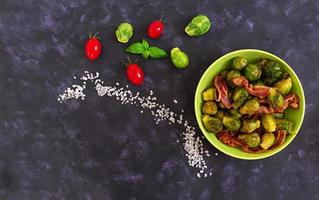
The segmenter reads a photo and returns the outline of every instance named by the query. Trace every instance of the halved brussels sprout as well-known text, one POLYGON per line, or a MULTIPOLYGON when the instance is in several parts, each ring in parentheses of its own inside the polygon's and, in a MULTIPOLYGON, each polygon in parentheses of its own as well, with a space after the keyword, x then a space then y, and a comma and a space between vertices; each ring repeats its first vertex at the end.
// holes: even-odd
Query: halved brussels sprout
POLYGON ((186 26, 185 31, 189 36, 200 36, 204 34, 209 31, 211 24, 211 23, 208 17, 204 15, 200 14, 193 18, 190 23, 186 26))
POLYGON ((269 132, 265 133, 262 136, 261 140, 260 147, 265 150, 269 148, 273 145, 274 145, 275 141, 275 135, 272 133, 267 133, 269 132))
POLYGON ((270 86, 271 85, 277 81, 279 80, 282 75, 282 71, 280 65, 275 61, 267 59, 263 59, 259 64, 261 67, 263 72, 262 73, 262 78, 266 85, 270 86))
POLYGON ((222 121, 224 117, 226 114, 224 110, 218 110, 218 112, 213 116, 216 118, 222 121))
POLYGON ((172 49, 170 55, 172 63, 178 68, 183 69, 181 68, 186 68, 189 64, 189 58, 187 54, 179 49, 180 48, 176 47, 172 49))
POLYGON ((241 117, 241 115, 237 109, 231 109, 229 112, 231 116, 237 119, 240 119, 241 117))
POLYGON ((276 129, 276 120, 273 116, 272 114, 266 114, 262 116, 262 124, 264 128, 267 132, 274 132, 276 129))
POLYGON ((249 64, 245 67, 244 72, 244 74, 246 78, 250 81, 256 81, 261 78, 260 77, 262 72, 259 66, 255 64, 249 64))
POLYGON ((236 87, 232 95, 233 103, 233 107, 234 109, 238 109, 248 98, 249 97, 249 93, 243 88, 239 87, 236 87))
POLYGON ((260 106, 259 101, 255 99, 252 99, 248 101, 241 107, 240 107, 239 111, 242 115, 247 114, 247 115, 251 115, 258 111, 260 106))
POLYGON ((284 98, 276 89, 272 88, 270 88, 269 91, 268 100, 270 105, 274 108, 279 108, 283 107, 284 103, 284 98))
POLYGON ((223 124, 227 130, 235 132, 239 130, 241 126, 241 122, 240 120, 230 116, 225 116, 222 121, 223 124))
POLYGON ((216 103, 212 101, 207 101, 209 102, 205 102, 202 108, 202 112, 205 114, 211 115, 215 115, 217 112, 217 105, 216 103))
POLYGON ((127 23, 121 23, 118 27, 115 33, 116 36, 118 41, 122 43, 127 43, 132 36, 133 34, 133 28, 131 24, 127 23))
POLYGON ((254 119, 246 119, 248 120, 243 120, 243 123, 241 128, 240 131, 246 133, 251 133, 255 131, 256 129, 260 127, 260 120, 254 119))
POLYGON ((238 70, 234 69, 234 70, 229 71, 226 76, 226 78, 228 85, 231 85, 229 86, 234 87, 234 84, 232 83, 232 79, 237 77, 241 76, 240 72, 238 70))
POLYGON ((278 119, 276 120, 277 124, 277 129, 280 130, 284 130, 290 133, 291 134, 294 128, 294 124, 291 120, 285 119, 278 119))
POLYGON ((205 101, 211 101, 215 100, 215 88, 211 87, 213 88, 209 88, 202 92, 202 99, 205 101))
POLYGON ((260 142, 260 137, 258 133, 249 133, 251 134, 247 134, 247 135, 244 139, 245 142, 248 146, 253 148, 259 146, 260 142))
POLYGON ((280 93, 285 96, 286 95, 291 91, 292 85, 292 80, 289 76, 287 79, 283 79, 275 83, 274 86, 277 90, 280 93))
POLYGON ((235 57, 232 62, 233 68, 237 69, 238 70, 242 70, 246 66, 248 62, 247 59, 239 56, 237 57, 235 57))
POLYGON ((206 131, 215 133, 219 133, 223 128, 222 122, 218 119, 214 117, 208 116, 210 115, 205 115, 202 117, 202 121, 204 126, 206 130, 206 131))

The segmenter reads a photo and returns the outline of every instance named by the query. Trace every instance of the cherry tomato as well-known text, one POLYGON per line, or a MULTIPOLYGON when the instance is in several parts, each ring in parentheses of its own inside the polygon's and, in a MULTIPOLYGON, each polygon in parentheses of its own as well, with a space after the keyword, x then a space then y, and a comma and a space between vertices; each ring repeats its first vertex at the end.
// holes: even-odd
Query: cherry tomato
POLYGON ((130 64, 127 66, 126 73, 129 80, 129 81, 135 85, 141 85, 144 81, 144 73, 140 66, 136 64, 132 63, 134 64, 130 64))
POLYGON ((96 60, 99 56, 101 52, 101 47, 102 49, 101 43, 99 39, 98 37, 97 39, 97 32, 96 34, 92 36, 90 35, 88 40, 86 41, 85 48, 85 53, 88 59, 94 61, 92 60, 96 60))
POLYGON ((162 23, 162 19, 154 21, 149 25, 148 30, 148 36, 153 39, 158 38, 162 33, 164 29, 164 24, 162 23))

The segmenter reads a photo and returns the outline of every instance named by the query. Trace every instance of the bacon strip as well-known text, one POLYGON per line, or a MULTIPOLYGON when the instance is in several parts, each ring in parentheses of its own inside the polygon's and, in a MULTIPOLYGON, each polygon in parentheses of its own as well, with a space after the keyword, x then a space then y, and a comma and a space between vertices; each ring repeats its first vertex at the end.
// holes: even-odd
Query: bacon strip
POLYGON ((266 98, 261 98, 263 99, 258 99, 259 103, 262 104, 269 104, 268 99, 266 98))
POLYGON ((259 98, 264 98, 268 96, 269 92, 269 87, 265 86, 256 86, 250 85, 249 88, 247 88, 248 93, 259 98))
POLYGON ((261 105, 259 108, 258 112, 257 110, 258 114, 262 115, 263 114, 271 114, 276 112, 276 111, 273 107, 269 106, 267 106, 261 105))
POLYGON ((273 148, 277 147, 283 144, 285 140, 287 133, 287 132, 283 130, 279 130, 276 132, 275 145, 274 143, 273 148))
POLYGON ((268 96, 270 87, 264 86, 258 86, 260 85, 255 86, 251 84, 250 85, 248 81, 244 76, 240 76, 233 79, 232 80, 233 84, 240 87, 244 87, 248 92, 250 94, 259 98, 264 98, 268 96))
POLYGON ((228 89, 226 81, 221 77, 223 76, 217 75, 214 80, 214 85, 217 90, 217 94, 218 93, 216 101, 220 101, 224 104, 227 109, 230 109, 231 107, 232 106, 228 97, 228 89))
POLYGON ((284 105, 282 108, 277 109, 279 113, 280 112, 284 112, 289 106, 295 109, 297 109, 299 106, 299 98, 296 94, 292 93, 293 94, 290 94, 286 96, 285 95, 284 102, 285 100, 284 105))
POLYGON ((218 135, 218 139, 225 144, 229 146, 234 147, 240 148, 244 151, 246 152, 250 152, 251 151, 248 146, 247 144, 235 137, 231 135, 232 134, 225 130, 222 130, 218 135))

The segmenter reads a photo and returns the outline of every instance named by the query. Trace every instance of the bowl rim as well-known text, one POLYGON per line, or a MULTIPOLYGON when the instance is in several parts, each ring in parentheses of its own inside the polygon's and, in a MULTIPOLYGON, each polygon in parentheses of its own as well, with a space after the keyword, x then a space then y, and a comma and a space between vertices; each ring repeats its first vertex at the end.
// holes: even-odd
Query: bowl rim
MULTIPOLYGON (((209 142, 212 145, 217 149, 227 155, 238 159, 249 160, 255 160, 267 158, 276 154, 281 151, 289 145, 294 139, 298 133, 303 123, 305 112, 305 105, 306 105, 304 92, 303 87, 297 75, 287 62, 275 55, 269 52, 263 50, 255 49, 241 49, 233 51, 232 51, 225 54, 217 59, 211 64, 209 66, 202 75, 197 85, 194 98, 194 103, 195 115, 197 123, 202 133, 209 142), (296 77, 297 83, 300 87, 301 92, 302 96, 299 98, 302 98, 304 103, 303 104, 299 109, 302 109, 302 113, 301 120, 300 124, 296 127, 295 128, 295 134, 292 135, 292 139, 284 144, 278 147, 266 154, 262 153, 256 154, 252 154, 256 156, 252 157, 247 157, 243 155, 238 155, 227 151, 217 145, 207 137, 202 128, 200 125, 200 120, 202 119, 198 119, 198 112, 196 106, 199 103, 196 97, 201 94, 202 91, 199 91, 199 86, 200 84, 203 80, 206 75, 215 64, 216 63, 221 60, 234 54, 242 53, 243 52, 257 52, 263 54, 265 54, 271 57, 273 57, 282 62, 286 67, 290 69, 291 73, 296 77)), ((248 153, 246 154, 250 154, 252 153, 248 153)), ((201 117, 201 112, 200 115, 201 117)))

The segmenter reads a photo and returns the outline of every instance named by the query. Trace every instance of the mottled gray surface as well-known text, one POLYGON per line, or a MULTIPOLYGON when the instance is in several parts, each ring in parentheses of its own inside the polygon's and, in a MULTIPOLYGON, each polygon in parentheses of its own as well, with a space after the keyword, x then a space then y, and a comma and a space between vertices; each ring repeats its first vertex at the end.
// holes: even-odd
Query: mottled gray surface
MULTIPOLYGON (((0 199, 8 200, 63 199, 71 200, 150 199, 287 199, 319 199, 319 108, 319 58, 318 54, 319 28, 319 2, 307 0, 268 1, 264 0, 248 1, 197 1, 193 0, 161 1, 120 1, 116 0, 102 1, 75 0, 65 1, 33 1, 3 0, 0 7, 0 89, 1 93, 0 104, 0 199), (186 117, 196 126, 193 108, 194 90, 202 73, 217 58, 230 51, 243 48, 254 48, 267 50, 285 59, 299 75, 305 90, 307 109, 304 123, 300 132, 292 144, 279 154, 270 158, 258 161, 242 161, 220 154, 208 161, 214 172, 212 177, 205 179, 196 178, 194 169, 188 166, 181 144, 176 142, 181 131, 165 124, 155 125, 150 115, 139 115, 138 110, 130 106, 124 106, 106 97, 100 98, 91 91, 86 102, 74 101, 67 104, 58 104, 57 97, 72 81, 72 76, 81 74, 84 70, 99 71, 107 84, 127 84, 122 63, 127 55, 123 50, 125 45, 117 43, 113 31, 121 21, 131 22, 136 30, 133 41, 146 37, 146 28, 150 20, 159 18, 163 14, 166 27, 163 37, 150 43, 169 49, 177 45, 190 54, 191 64, 187 70, 176 70, 168 59, 140 61, 146 73, 146 83, 140 88, 134 88, 143 92, 153 89, 158 98, 178 111, 184 108, 186 117), (198 38, 189 38, 183 33, 184 26, 197 13, 206 13, 214 23, 208 35, 198 38), (89 31, 99 31, 103 41, 103 54, 97 62, 90 62, 84 57, 83 46, 89 31), (173 96, 178 100, 179 104, 173 104, 173 96)), ((210 144, 205 141, 205 146, 210 148, 210 144)))

